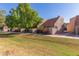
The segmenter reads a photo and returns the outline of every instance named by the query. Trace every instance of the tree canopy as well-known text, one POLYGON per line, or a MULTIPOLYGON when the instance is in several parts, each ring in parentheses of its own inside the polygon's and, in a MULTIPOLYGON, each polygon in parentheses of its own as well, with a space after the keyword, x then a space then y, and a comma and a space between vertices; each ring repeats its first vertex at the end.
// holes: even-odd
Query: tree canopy
POLYGON ((0 27, 2 27, 5 21, 5 10, 0 10, 0 27))
POLYGON ((6 21, 5 22, 9 28, 15 28, 13 27, 22 28, 28 29, 33 28, 38 26, 36 25, 40 23, 38 22, 40 22, 42 18, 40 17, 39 16, 37 12, 31 8, 29 4, 27 3, 22 3, 18 4, 18 5, 15 9, 13 8, 11 9, 9 13, 10 13, 10 14, 6 16, 6 21))

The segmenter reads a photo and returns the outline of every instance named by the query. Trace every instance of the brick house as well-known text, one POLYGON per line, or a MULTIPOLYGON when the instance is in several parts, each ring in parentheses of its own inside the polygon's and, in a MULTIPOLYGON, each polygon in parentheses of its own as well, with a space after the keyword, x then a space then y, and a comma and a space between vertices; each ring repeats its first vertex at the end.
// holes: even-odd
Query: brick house
POLYGON ((68 23, 67 28, 67 32, 72 33, 79 34, 79 15, 78 15, 74 17, 73 16, 70 20, 70 23, 68 23))
POLYGON ((42 29, 42 31, 44 31, 45 33, 45 31, 49 33, 50 34, 54 34, 62 32, 63 30, 64 18, 60 16, 56 17, 51 19, 49 19, 45 21, 39 26, 40 28, 39 29, 43 28, 42 29))

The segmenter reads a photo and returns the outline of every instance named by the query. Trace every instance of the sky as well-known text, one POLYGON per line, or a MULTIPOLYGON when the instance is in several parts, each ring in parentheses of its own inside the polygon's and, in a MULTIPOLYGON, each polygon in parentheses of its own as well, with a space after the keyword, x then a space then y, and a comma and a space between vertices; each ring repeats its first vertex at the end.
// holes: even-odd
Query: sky
MULTIPOLYGON (((79 15, 79 4, 77 3, 71 3, 73 4, 69 3, 71 4, 65 3, 31 3, 30 5, 32 9, 36 10, 38 12, 39 16, 40 16, 44 19, 48 19, 53 18, 57 16, 63 16, 64 18, 64 20, 65 22, 69 22, 70 18, 74 16, 79 15)), ((16 3, 3 3, 1 4, 0 2, 0 9, 5 10, 6 10, 6 15, 9 14, 9 10, 12 8, 16 8, 18 4, 16 3)))

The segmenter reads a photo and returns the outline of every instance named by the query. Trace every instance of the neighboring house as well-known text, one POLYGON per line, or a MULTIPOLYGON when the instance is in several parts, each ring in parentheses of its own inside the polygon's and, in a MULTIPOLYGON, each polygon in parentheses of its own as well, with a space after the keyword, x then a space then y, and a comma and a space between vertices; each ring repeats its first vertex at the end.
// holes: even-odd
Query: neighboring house
POLYGON ((42 23, 39 27, 40 30, 42 27, 42 31, 47 32, 50 34, 54 34, 59 33, 63 31, 64 19, 63 17, 59 16, 51 19, 49 19, 43 22, 42 23))
POLYGON ((8 32, 9 28, 5 25, 3 25, 3 32, 8 32))
POLYGON ((79 15, 78 15, 74 17, 73 16, 70 20, 70 23, 68 23, 67 28, 67 32, 72 33, 79 34, 79 15))

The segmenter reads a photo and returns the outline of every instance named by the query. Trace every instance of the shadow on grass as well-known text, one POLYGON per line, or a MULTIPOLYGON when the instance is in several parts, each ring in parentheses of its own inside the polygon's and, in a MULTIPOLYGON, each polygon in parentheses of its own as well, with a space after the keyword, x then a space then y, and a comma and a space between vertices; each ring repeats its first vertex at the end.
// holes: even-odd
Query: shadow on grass
POLYGON ((15 36, 16 35, 21 34, 19 33, 0 33, 0 38, 11 38, 15 36))

